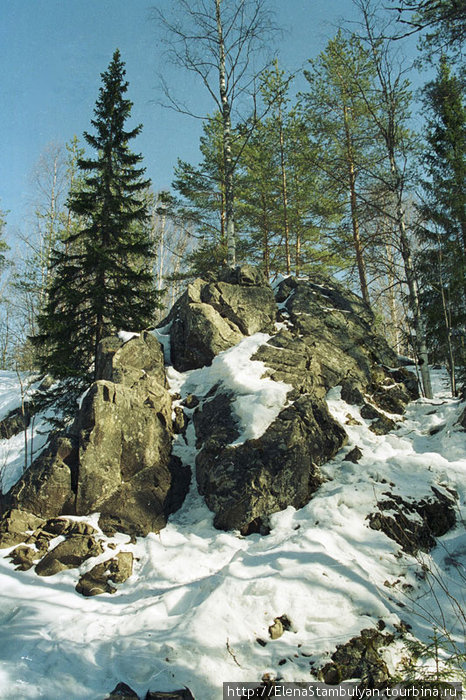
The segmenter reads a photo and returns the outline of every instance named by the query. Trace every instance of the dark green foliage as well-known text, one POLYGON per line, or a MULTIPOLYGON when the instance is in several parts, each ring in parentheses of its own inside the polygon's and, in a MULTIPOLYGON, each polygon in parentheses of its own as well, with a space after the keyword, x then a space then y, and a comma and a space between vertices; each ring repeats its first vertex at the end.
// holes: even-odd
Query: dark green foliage
POLYGON ((141 126, 125 132, 124 124, 130 116, 132 102, 124 97, 128 84, 124 79, 124 66, 117 49, 106 73, 102 73, 102 85, 91 122, 95 134, 85 133, 84 138, 97 154, 95 158, 78 160, 78 166, 83 175, 81 187, 70 195, 69 210, 79 217, 80 227, 67 233, 61 245, 52 252, 52 277, 45 306, 39 317, 39 333, 33 340, 39 349, 41 370, 47 371, 78 392, 86 388, 92 380, 99 377, 99 368, 95 362, 97 347, 102 338, 121 329, 138 330, 151 324, 156 304, 152 270, 154 255, 146 224, 148 216, 144 196, 150 183, 143 179, 144 169, 138 166, 142 158, 130 151, 128 144, 141 130, 141 126))
POLYGON ((406 27, 406 34, 410 34, 423 31, 424 35, 422 43, 423 47, 429 53, 440 50, 443 52, 447 51, 461 55, 462 47, 466 34, 466 5, 464 0, 391 0, 396 6, 399 21, 406 27))
POLYGON ((437 361, 447 361, 453 381, 455 364, 464 368, 466 361, 464 332, 466 321, 466 193, 464 184, 466 172, 466 112, 460 79, 453 74, 446 58, 441 58, 437 78, 424 88, 424 104, 428 115, 424 161, 429 179, 423 183, 425 195, 424 202, 420 208, 424 220, 419 236, 423 244, 423 252, 420 258, 420 266, 423 279, 423 305, 430 322, 431 342, 437 361))

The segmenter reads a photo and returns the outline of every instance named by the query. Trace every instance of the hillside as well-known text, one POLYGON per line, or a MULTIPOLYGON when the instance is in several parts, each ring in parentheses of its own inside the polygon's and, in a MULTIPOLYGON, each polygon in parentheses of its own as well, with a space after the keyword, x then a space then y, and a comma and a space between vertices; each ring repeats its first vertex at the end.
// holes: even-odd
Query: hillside
MULTIPOLYGON (((188 687, 196 700, 219 700, 222 682, 272 680, 337 682, 351 677, 381 688, 396 672, 412 638, 429 645, 434 633, 464 653, 464 621, 466 466, 464 404, 448 396, 446 372, 433 370, 435 398, 413 400, 414 376, 393 364, 396 358, 373 329, 372 319, 360 300, 333 281, 284 281, 273 291, 248 269, 233 279, 200 281, 191 286, 159 329, 137 338, 127 334, 107 347, 110 370, 83 402, 79 422, 65 439, 77 441, 79 455, 67 463, 70 488, 59 497, 46 469, 56 469, 60 448, 49 447, 22 476, 24 433, 1 440, 4 507, 30 511, 36 520, 27 522, 27 533, 6 547, 8 512, 1 525, 0 588, 2 598, 0 648, 0 696, 5 699, 102 700, 121 681, 139 694, 188 687), (155 474, 132 464, 156 459, 141 451, 144 435, 131 444, 120 422, 140 426, 141 382, 157 395, 158 464, 166 463, 167 484, 159 511, 145 514, 134 493, 155 474), (101 486, 102 469, 91 471, 99 456, 99 395, 113 390, 113 412, 101 419, 112 435, 124 435, 117 468, 112 444, 102 462, 121 471, 118 483, 101 486), (74 538, 90 537, 94 549, 74 567, 57 570, 51 551, 74 538), (157 360, 136 371, 133 352, 140 358, 156 341, 164 348, 167 387, 157 360), (86 579, 86 573, 124 553, 115 576, 86 579), (21 551, 13 561, 8 557, 32 532, 48 532, 45 546, 37 533, 25 546, 34 551, 34 563, 21 551), (166 396, 169 391, 174 426, 163 428, 166 396), (132 573, 123 583, 122 563, 132 555, 132 573), (100 506, 83 514, 85 498, 100 506), (168 432, 174 445, 170 456, 164 452, 168 432), (91 585, 104 586, 94 597, 91 585), (56 519, 68 522, 60 531, 56 519), (191 470, 189 491, 186 468, 191 470)), ((3 417, 20 403, 19 379, 3 372, 0 385, 0 405, 3 417)), ((36 451, 43 445, 44 416, 34 422, 36 451)))

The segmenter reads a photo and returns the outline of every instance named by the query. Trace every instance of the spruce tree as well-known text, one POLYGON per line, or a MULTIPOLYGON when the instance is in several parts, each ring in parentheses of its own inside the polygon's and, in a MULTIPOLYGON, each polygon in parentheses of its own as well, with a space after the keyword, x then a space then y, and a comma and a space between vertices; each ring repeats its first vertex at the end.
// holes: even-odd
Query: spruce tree
POLYGON ((75 396, 100 376, 100 369, 96 361, 98 345, 104 337, 121 329, 139 330, 150 325, 157 302, 153 281, 153 248, 146 225, 148 214, 144 196, 150 183, 142 178, 146 169, 139 167, 142 157, 131 152, 128 143, 140 133, 142 125, 127 131, 124 126, 131 114, 132 102, 124 96, 128 87, 120 54, 116 49, 107 71, 101 74, 102 83, 91 123, 95 133, 84 132, 85 141, 95 152, 95 157, 77 160, 82 177, 79 189, 70 195, 69 209, 83 224, 76 230, 68 230, 60 246, 54 249, 52 260, 52 278, 43 310, 39 317, 39 333, 34 340, 41 352, 41 369, 62 380, 62 395, 65 388, 75 396))
POLYGON ((424 88, 424 104, 427 115, 426 144, 424 162, 429 179, 423 183, 425 196, 420 208, 423 218, 420 236, 424 249, 420 259, 423 287, 422 301, 431 331, 430 341, 438 360, 446 362, 450 372, 452 392, 456 394, 455 377, 455 364, 460 367, 460 375, 464 378, 466 358, 464 329, 466 322, 466 194, 464 185, 466 172, 466 112, 461 81, 452 71, 446 57, 441 57, 437 77, 424 88))

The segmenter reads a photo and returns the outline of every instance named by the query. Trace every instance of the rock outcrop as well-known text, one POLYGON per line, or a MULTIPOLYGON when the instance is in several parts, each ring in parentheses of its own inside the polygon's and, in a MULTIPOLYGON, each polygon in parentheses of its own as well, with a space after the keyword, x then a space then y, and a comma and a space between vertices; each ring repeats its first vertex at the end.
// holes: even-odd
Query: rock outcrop
POLYGON ((384 493, 385 498, 377 503, 378 510, 368 516, 369 525, 372 529, 381 531, 398 544, 408 554, 416 555, 419 551, 428 552, 436 545, 436 538, 446 534, 456 523, 455 508, 455 498, 456 494, 443 492, 432 486, 432 493, 418 501, 409 501, 396 494, 389 492, 384 493))
POLYGON ((174 305, 168 317, 162 322, 162 326, 170 325, 171 362, 177 371, 184 371, 210 365, 213 359, 218 353, 235 345, 245 336, 272 329, 276 315, 276 306, 272 289, 260 272, 247 266, 233 270, 225 270, 218 280, 212 281, 196 279, 174 305))
POLYGON ((267 516, 291 505, 297 508, 304 506, 323 481, 318 467, 332 457, 345 442, 346 436, 344 429, 331 417, 324 401, 307 396, 300 396, 293 404, 281 411, 278 417, 260 438, 235 446, 229 445, 237 435, 234 429, 234 420, 228 412, 228 397, 220 394, 203 405, 194 418, 196 431, 201 447, 196 460, 196 474, 200 493, 204 495, 207 504, 215 514, 214 525, 221 529, 239 529, 245 534, 267 530, 267 516), (222 410, 218 407, 223 400, 222 410))
POLYGON ((332 387, 342 385, 342 398, 349 403, 360 404, 368 400, 387 412, 402 413, 407 402, 419 396, 416 379, 405 368, 397 369, 397 358, 384 339, 373 331, 374 315, 361 299, 336 281, 317 276, 308 281, 297 280, 292 277, 285 279, 277 288, 276 297, 280 307, 280 318, 285 327, 266 344, 262 346, 253 358, 264 361, 269 368, 268 374, 271 378, 291 384, 299 393, 309 393, 322 398, 332 387))
MULTIPOLYGON (((171 452, 174 433, 185 439, 189 419, 193 419, 197 446, 196 473, 198 487, 215 516, 215 526, 224 529, 238 529, 243 533, 268 532, 268 516, 289 506, 304 507, 322 482, 319 466, 331 459, 346 441, 345 429, 330 416, 324 399, 328 391, 339 384, 345 401, 363 405, 361 414, 375 420, 370 429, 378 435, 394 428, 393 414, 401 414, 408 400, 417 397, 417 383, 406 369, 395 369, 397 358, 373 328, 374 318, 365 303, 334 280, 316 277, 308 281, 286 278, 274 292, 259 270, 247 266, 226 270, 216 279, 196 279, 176 303, 163 325, 168 329, 172 364, 180 372, 209 365, 218 353, 233 346, 248 335, 266 331, 272 336, 250 359, 264 362, 264 377, 290 386, 283 408, 261 436, 236 445, 240 432, 233 404, 235 398, 220 381, 207 396, 188 396, 174 410, 168 389, 161 346, 152 334, 144 333, 125 343, 117 337, 103 340, 96 360, 101 376, 86 393, 76 419, 68 433, 53 436, 46 449, 5 497, 6 507, 25 510, 48 520, 59 515, 84 515, 99 511, 99 524, 108 535, 120 530, 135 536, 163 529, 168 515, 180 506, 189 486, 190 472, 171 452)), ((28 564, 31 553, 18 551, 17 557, 28 564)))
MULTIPOLYGON (((342 398, 351 403, 365 404, 375 421, 371 429, 378 435, 393 429, 396 423, 384 412, 402 414, 407 402, 418 396, 416 381, 406 369, 395 369, 397 359, 384 340, 373 331, 374 317, 362 300, 334 280, 320 278, 304 281, 287 278, 277 287, 275 301, 271 289, 264 279, 248 267, 226 272, 218 281, 196 280, 176 303, 164 326, 170 324, 171 358, 176 369, 185 370, 209 364, 217 353, 235 344, 246 334, 271 330, 273 320, 280 322, 272 338, 261 346, 252 358, 265 364, 265 377, 291 385, 287 405, 260 438, 236 445, 239 431, 232 405, 233 397, 220 385, 196 408, 193 416, 197 445, 196 472, 198 487, 215 516, 215 526, 224 529, 239 529, 242 533, 267 532, 267 516, 290 505, 298 508, 307 503, 322 481, 319 466, 333 457, 346 440, 345 431, 329 414, 324 401, 325 394, 336 385, 342 385, 342 398)), ((180 422, 180 432, 186 428, 184 416, 180 422)))
POLYGON ((48 446, 5 497, 8 508, 20 507, 44 519, 64 514, 86 515, 96 511, 101 513, 99 525, 109 534, 117 530, 143 536, 164 527, 169 512, 180 505, 189 486, 190 472, 171 456, 172 428, 172 400, 167 388, 162 350, 157 340, 149 334, 145 333, 125 343, 117 338, 105 339, 101 345, 99 363, 102 378, 91 386, 83 401, 73 426, 68 434, 53 437, 48 446))

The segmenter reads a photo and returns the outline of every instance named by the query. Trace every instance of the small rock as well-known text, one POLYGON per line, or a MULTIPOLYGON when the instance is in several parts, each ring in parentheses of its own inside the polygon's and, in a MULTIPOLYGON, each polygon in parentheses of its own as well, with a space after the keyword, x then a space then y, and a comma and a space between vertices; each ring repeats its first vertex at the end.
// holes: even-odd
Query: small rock
POLYGON ((199 405, 199 401, 198 397, 192 394, 189 394, 181 403, 181 405, 189 409, 193 409, 197 407, 199 405))
POLYGON ((269 635, 272 640, 276 640, 282 636, 284 632, 284 628, 282 623, 279 618, 275 618, 273 624, 269 626, 268 631, 269 631, 269 635))
POLYGON ((41 553, 36 550, 32 547, 25 545, 20 545, 13 550, 7 556, 15 566, 16 570, 26 571, 33 567, 36 562, 41 557, 41 553))
POLYGON ((350 413, 346 414, 346 419, 345 423, 346 425, 355 426, 359 426, 361 425, 360 421, 359 421, 350 414, 348 414, 350 413))
POLYGON ((117 685, 107 698, 104 700, 139 700, 139 696, 125 683, 121 682, 117 684, 117 685))
POLYGON ((343 461, 350 461, 354 463, 358 463, 361 458, 363 454, 361 450, 358 446, 355 446, 345 457, 343 461))
POLYGON ((184 689, 167 692, 159 691, 148 691, 145 697, 145 700, 196 700, 192 694, 189 689, 186 688, 184 689))
POLYGON ((366 403, 362 406, 360 413, 362 418, 369 420, 375 419, 376 418, 380 418, 382 414, 374 407, 370 404, 366 403))
POLYGON ((35 570, 38 575, 43 576, 50 576, 63 570, 66 569, 79 567, 83 562, 92 557, 97 556, 103 552, 102 544, 91 537, 80 535, 72 535, 70 538, 60 543, 54 548, 36 565, 35 570))
POLYGON ((325 665, 318 674, 319 678, 329 685, 335 685, 350 679, 361 679, 361 688, 380 688, 385 686, 390 677, 388 669, 380 650, 395 640, 393 635, 383 634, 379 631, 374 629, 363 629, 359 636, 353 638, 345 644, 339 645, 331 657, 332 661, 325 665))
POLYGON ((133 567, 133 554, 130 552, 119 552, 116 557, 95 566, 88 572, 81 576, 75 588, 77 592, 86 597, 90 597, 105 593, 115 593, 117 589, 111 585, 110 580, 114 583, 123 583, 131 576, 133 567))
POLYGON ((176 406, 174 410, 175 416, 173 422, 173 429, 176 434, 184 434, 188 423, 188 419, 183 410, 181 406, 176 406))
POLYGON ((24 510, 13 508, 5 513, 0 522, 0 547, 5 548, 24 542, 28 537, 28 531, 35 530, 43 524, 44 520, 24 510))
POLYGON ((381 416, 370 426, 369 430, 377 435, 385 435, 392 431, 396 429, 396 425, 393 420, 385 416, 381 416))
POLYGON ((384 494, 388 498, 377 503, 378 511, 367 516, 371 529, 382 531, 391 539, 401 546, 404 551, 410 554, 416 554, 419 550, 427 552, 435 546, 436 542, 435 538, 446 534, 455 524, 455 501, 434 487, 430 487, 434 493, 427 498, 410 502, 395 494, 388 492, 384 494))

